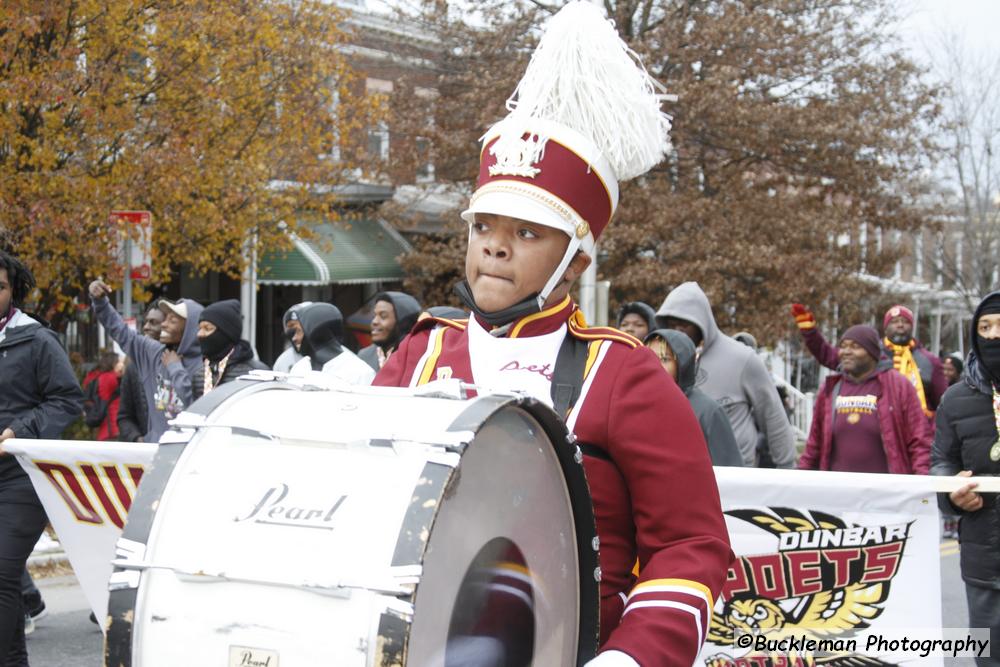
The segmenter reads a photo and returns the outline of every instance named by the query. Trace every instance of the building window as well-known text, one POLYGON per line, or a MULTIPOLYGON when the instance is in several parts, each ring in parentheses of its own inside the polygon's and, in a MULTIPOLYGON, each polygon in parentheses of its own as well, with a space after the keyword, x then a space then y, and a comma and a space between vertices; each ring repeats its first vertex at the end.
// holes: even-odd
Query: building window
MULTIPOLYGON (((900 249, 900 245, 902 237, 902 233, 897 230, 891 231, 892 246, 894 250, 898 252, 900 249)), ((897 259, 894 266, 892 279, 898 280, 902 277, 902 262, 897 259)))
POLYGON ((388 95, 392 93, 394 88, 392 81, 373 78, 366 78, 366 91, 370 94, 374 93, 377 94, 388 95))
POLYGON ((866 223, 860 223, 858 234, 858 239, 860 255, 860 269, 863 274, 867 271, 868 247, 868 232, 866 223))
POLYGON ((430 139, 422 137, 417 137, 416 142, 417 167, 416 176, 416 181, 420 183, 434 182, 435 170, 432 160, 430 139))
POLYGON ((369 155, 380 161, 385 162, 389 160, 389 149, 390 139, 388 127, 384 122, 380 122, 377 127, 368 129, 368 139, 367 143, 369 155))

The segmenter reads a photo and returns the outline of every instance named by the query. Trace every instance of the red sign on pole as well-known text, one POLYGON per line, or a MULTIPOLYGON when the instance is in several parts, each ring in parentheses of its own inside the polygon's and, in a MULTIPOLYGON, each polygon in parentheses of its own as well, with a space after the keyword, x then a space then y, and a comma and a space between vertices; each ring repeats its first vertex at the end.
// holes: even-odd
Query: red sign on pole
POLYGON ((130 240, 138 236, 136 241, 125 244, 129 254, 124 259, 129 272, 129 277, 134 280, 149 280, 152 276, 151 263, 152 217, 150 211, 126 210, 112 210, 108 220, 112 226, 117 227, 122 224, 134 225, 134 229, 126 229, 126 237, 130 240))
POLYGON ((110 215, 110 222, 113 224, 120 222, 125 222, 140 225, 148 226, 151 222, 151 213, 147 211, 117 210, 113 210, 110 215))

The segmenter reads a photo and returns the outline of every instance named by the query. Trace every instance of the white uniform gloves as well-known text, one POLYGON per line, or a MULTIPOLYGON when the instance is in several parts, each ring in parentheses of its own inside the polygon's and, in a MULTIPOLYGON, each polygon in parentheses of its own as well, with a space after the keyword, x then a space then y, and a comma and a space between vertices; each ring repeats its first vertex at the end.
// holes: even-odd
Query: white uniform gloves
POLYGON ((587 663, 584 667, 640 667, 639 663, 626 653, 613 650, 609 650, 601 653, 595 658, 587 663))

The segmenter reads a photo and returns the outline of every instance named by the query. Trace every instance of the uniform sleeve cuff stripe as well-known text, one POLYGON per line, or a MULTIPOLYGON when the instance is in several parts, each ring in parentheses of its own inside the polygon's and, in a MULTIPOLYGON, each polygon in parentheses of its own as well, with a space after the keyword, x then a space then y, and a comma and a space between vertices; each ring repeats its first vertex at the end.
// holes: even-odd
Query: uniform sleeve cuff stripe
POLYGON ((628 601, 631 601, 634 597, 648 594, 659 593, 675 593, 697 598, 704 603, 706 609, 712 609, 711 600, 701 591, 687 587, 681 586, 650 586, 639 590, 633 590, 628 597, 628 601))
POLYGON ((641 583, 635 586, 630 593, 629 598, 641 592, 645 588, 662 586, 677 587, 689 589, 696 591, 702 595, 707 604, 707 607, 710 611, 714 606, 714 601, 713 596, 709 588, 699 582, 692 580, 676 578, 664 578, 662 579, 652 579, 641 583))

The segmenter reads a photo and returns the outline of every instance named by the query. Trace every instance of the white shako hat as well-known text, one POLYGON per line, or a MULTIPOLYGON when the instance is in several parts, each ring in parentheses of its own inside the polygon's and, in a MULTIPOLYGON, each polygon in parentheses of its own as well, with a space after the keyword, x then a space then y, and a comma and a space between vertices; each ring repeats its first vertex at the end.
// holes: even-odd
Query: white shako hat
POLYGON ((660 162, 669 148, 670 119, 661 109, 662 87, 648 74, 635 53, 621 39, 601 8, 590 2, 576 0, 563 7, 549 22, 521 80, 506 105, 510 113, 482 137, 479 178, 468 208, 460 215, 471 225, 477 212, 504 215, 560 229, 572 239, 560 264, 536 299, 540 310, 579 248, 593 256, 595 241, 610 222, 618 203, 618 183, 641 175, 660 162))

